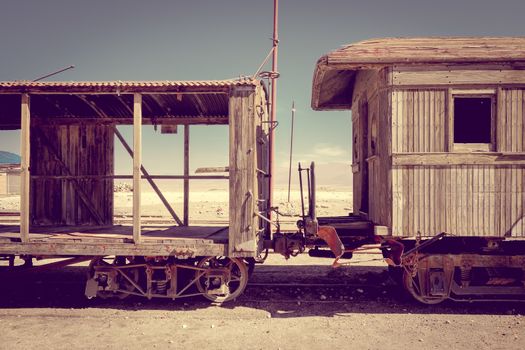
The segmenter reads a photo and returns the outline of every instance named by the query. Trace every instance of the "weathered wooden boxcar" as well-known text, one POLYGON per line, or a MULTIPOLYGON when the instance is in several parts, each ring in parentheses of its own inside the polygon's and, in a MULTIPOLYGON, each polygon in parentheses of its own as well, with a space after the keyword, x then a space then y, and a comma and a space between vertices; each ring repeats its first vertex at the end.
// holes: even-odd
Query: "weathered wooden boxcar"
MULTIPOLYGON (((376 232, 386 236, 421 239, 445 232, 451 237, 439 240, 425 250, 429 255, 409 271, 412 277, 420 276, 415 288, 410 277, 407 287, 423 302, 438 302, 449 296, 501 294, 505 292, 495 286, 506 286, 509 294, 524 295, 525 265, 525 194, 525 38, 411 38, 369 40, 346 46, 319 58, 313 78, 312 107, 317 110, 352 110, 353 172, 353 194, 354 214, 370 219, 376 226, 376 232), (506 271, 496 271, 495 267, 507 267, 506 271)), ((407 249, 415 245, 416 239, 402 241, 407 249)))
MULTIPOLYGON (((21 202, 19 226, 0 225, 0 255, 10 257, 20 255, 29 260, 33 257, 75 257, 57 265, 91 259, 91 277, 85 290, 88 296, 126 296, 131 294, 173 298, 187 295, 193 284, 198 288, 197 294, 203 294, 211 299, 231 299, 243 291, 247 278, 246 258, 256 257, 262 249, 262 237, 266 234, 269 191, 268 137, 269 127, 265 89, 260 81, 248 79, 226 81, 71 82, 0 82, 0 129, 21 129, 21 202), (158 125, 165 131, 174 131, 177 125, 184 125, 184 173, 177 175, 150 175, 142 165, 141 148, 141 132, 143 124, 158 125), (221 125, 229 125, 229 167, 227 175, 190 175, 189 170, 189 132, 192 125, 221 125), (189 226, 189 182, 200 179, 229 179, 229 225, 225 227, 189 226), (148 227, 141 224, 141 178, 148 181, 173 217, 173 225, 168 227, 148 227), (133 179, 133 226, 113 225, 113 199, 114 179, 133 179), (184 184, 184 211, 181 220, 154 182, 158 179, 182 180, 184 184), (133 174, 116 176, 114 166, 114 148, 115 136, 133 158, 133 174), (116 127, 123 124, 133 125, 133 145, 129 145, 116 127), (182 270, 193 275, 182 284, 178 271, 182 270), (110 262, 103 256, 116 256, 110 262)), ((166 162, 178 150, 165 149, 166 162)))

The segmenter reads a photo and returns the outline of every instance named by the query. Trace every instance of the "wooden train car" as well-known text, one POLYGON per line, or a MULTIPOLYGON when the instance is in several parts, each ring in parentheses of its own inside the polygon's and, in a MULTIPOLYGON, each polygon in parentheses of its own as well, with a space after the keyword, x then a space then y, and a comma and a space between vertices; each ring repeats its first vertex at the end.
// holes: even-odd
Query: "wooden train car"
MULTIPOLYGON (((260 254, 268 225, 267 221, 270 175, 268 149, 269 125, 265 87, 259 80, 241 79, 224 81, 71 82, 0 82, 0 130, 21 129, 21 194, 20 225, 0 225, 0 255, 6 257, 23 256, 30 262, 33 257, 72 257, 50 266, 60 266, 91 259, 91 275, 86 287, 87 297, 140 295, 148 297, 176 298, 200 293, 212 300, 228 300, 240 294, 246 285, 248 272, 246 261, 260 254), (229 171, 227 175, 189 175, 189 133, 192 125, 229 125, 229 171), (142 125, 157 125, 165 132, 174 132, 178 126, 183 126, 184 150, 183 175, 150 175, 142 164, 142 125), (190 226, 188 205, 190 192, 189 182, 203 179, 229 180, 229 226, 190 226), (147 180, 173 218, 172 226, 152 227, 141 223, 141 179, 147 180), (133 226, 114 225, 113 213, 114 179, 133 179, 133 226), (182 180, 184 184, 184 210, 180 218, 154 182, 159 179, 182 180), (118 138, 133 159, 133 175, 115 175, 114 143, 118 138), (118 129, 117 125, 133 125, 133 142, 130 146, 118 129)), ((177 150, 165 149, 166 162, 177 150)))
POLYGON ((525 292, 525 38, 398 38, 370 40, 342 47, 320 58, 317 63, 313 79, 312 106, 315 110, 352 110, 353 207, 355 215, 368 219, 376 225, 375 232, 387 238, 396 238, 407 251, 418 254, 405 255, 403 263, 405 287, 419 300, 430 304, 449 298, 461 299, 475 297, 496 299, 508 294, 523 298, 525 292), (425 241, 443 232, 439 237, 422 247, 425 241))

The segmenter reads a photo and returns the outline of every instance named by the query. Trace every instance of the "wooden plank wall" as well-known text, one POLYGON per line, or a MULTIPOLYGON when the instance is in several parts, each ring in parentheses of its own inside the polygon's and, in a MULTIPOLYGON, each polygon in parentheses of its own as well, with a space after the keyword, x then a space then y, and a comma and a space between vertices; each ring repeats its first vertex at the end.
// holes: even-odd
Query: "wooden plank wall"
POLYGON ((365 70, 358 73, 352 100, 352 118, 353 162, 352 166, 353 176, 353 210, 355 214, 365 211, 362 204, 362 194, 364 183, 364 167, 368 166, 368 209, 367 214, 369 219, 380 225, 388 225, 391 220, 391 212, 390 170, 391 162, 390 158, 391 132, 390 95, 385 88, 385 70, 365 70), (367 111, 363 111, 363 105, 367 106, 367 111), (366 129, 368 134, 364 140, 366 129), (360 114, 367 113, 367 117, 360 114), (368 147, 365 153, 364 147, 368 147))
POLYGON ((256 114, 255 98, 256 92, 255 87, 234 87, 230 95, 229 108, 229 223, 229 256, 248 257, 257 255, 257 242, 258 218, 253 214, 258 209, 256 204, 258 192, 257 167, 256 126, 259 118, 256 114))
MULTIPOLYGON (((31 217, 33 225, 96 225, 97 223, 81 200, 73 185, 72 181, 54 178, 41 178, 37 176, 63 176, 67 174, 42 138, 32 132, 31 153, 31 174, 36 177, 31 180, 31 217)), ((82 125, 66 125, 52 126, 41 125, 35 126, 49 141, 58 153, 73 175, 113 175, 113 149, 114 145, 113 130, 109 125, 82 125)), ((83 179, 76 180, 89 198, 105 224, 113 224, 113 179, 83 179)))
POLYGON ((446 124, 446 90, 396 90, 392 92, 392 153, 425 152, 446 152, 445 136, 446 124))
MULTIPOLYGON (((525 223, 522 219, 525 213, 525 169, 523 165, 511 164, 500 165, 487 160, 482 164, 440 165, 428 161, 426 165, 415 165, 393 166, 392 171, 392 234, 402 236, 414 236, 418 231, 425 235, 434 235, 443 231, 463 236, 502 236, 525 237, 525 223)), ((392 153, 413 153, 420 154, 424 164, 424 152, 446 152, 446 91, 437 89, 421 90, 393 90, 392 95, 392 153)), ((524 95, 524 91, 519 89, 502 89, 498 92, 497 135, 496 147, 498 152, 523 152, 525 148, 524 95)), ((449 157, 455 157, 466 160, 463 154, 448 153, 449 157)))
POLYGON ((498 152, 525 152, 525 94, 525 90, 521 89, 500 89, 498 92, 497 111, 498 110, 496 143, 498 152))
POLYGON ((465 165, 452 165, 450 166, 401 166, 393 168, 392 173, 394 201, 393 206, 393 234, 401 236, 414 236, 419 232, 426 237, 443 231, 463 236, 501 236, 525 237, 525 220, 521 220, 524 214, 525 204, 525 170, 523 166, 465 165))

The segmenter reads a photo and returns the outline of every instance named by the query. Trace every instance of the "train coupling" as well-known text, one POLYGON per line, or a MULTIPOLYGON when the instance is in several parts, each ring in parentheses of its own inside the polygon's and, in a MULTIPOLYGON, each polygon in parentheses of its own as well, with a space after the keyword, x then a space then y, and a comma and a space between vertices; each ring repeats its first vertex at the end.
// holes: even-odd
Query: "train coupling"
POLYGON ((289 233, 279 233, 274 234, 273 242, 272 243, 274 251, 283 255, 287 260, 292 256, 294 257, 304 252, 306 244, 304 236, 301 232, 289 233))

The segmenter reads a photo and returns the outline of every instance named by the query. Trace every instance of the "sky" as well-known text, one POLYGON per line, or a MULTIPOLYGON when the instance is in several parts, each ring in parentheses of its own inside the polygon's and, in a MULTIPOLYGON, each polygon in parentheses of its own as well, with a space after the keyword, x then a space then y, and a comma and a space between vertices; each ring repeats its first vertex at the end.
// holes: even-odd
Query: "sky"
MULTIPOLYGON (((199 80, 224 79, 253 74, 271 48, 273 0, 196 0, 190 1, 86 0, 0 0, 0 80, 30 80, 72 64, 77 67, 47 80, 199 80)), ((477 1, 445 0, 435 1, 413 0, 352 1, 348 0, 280 0, 280 31, 278 99, 276 142, 276 178, 286 180, 289 150, 291 103, 295 100, 296 110, 294 161, 315 161, 333 175, 325 179, 332 182, 350 178, 351 150, 351 112, 317 112, 310 109, 311 82, 316 61, 322 55, 343 45, 371 38, 409 36, 523 36, 524 0, 477 1), (334 176, 341 171, 349 175, 334 176)), ((182 133, 175 135, 161 135, 149 127, 144 130, 144 164, 151 174, 180 174, 182 163, 182 133)), ((208 126, 191 128, 191 170, 201 166, 223 166, 227 164, 227 127, 208 126)), ((19 152, 19 137, 17 132, 0 132, 0 150, 19 152)), ((116 173, 131 174, 131 162, 118 144, 116 150, 116 173)), ((131 128, 123 127, 122 131, 131 142, 131 128)))

